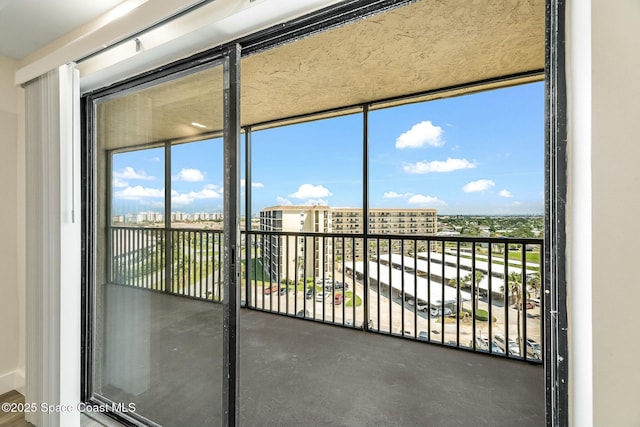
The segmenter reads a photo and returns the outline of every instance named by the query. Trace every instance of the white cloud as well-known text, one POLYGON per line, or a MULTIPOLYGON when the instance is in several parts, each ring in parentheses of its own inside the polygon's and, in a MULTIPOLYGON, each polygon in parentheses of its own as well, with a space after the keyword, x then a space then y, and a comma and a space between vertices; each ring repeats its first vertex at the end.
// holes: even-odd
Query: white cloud
POLYGON ((447 206, 447 203, 441 200, 436 197, 425 195, 410 193, 410 192, 402 194, 393 191, 384 193, 384 198, 392 198, 390 199, 402 198, 407 199, 407 203, 411 205, 417 205, 423 207, 442 207, 447 206))
POLYGON ((172 206, 173 207, 182 207, 190 204, 193 203, 194 199, 190 197, 186 194, 172 194, 171 200, 172 206))
MULTIPOLYGON (((253 188, 263 188, 264 186, 264 184, 260 182, 258 182, 252 181, 251 186, 253 188)), ((241 179, 241 187, 245 187, 246 186, 246 182, 245 179, 241 179)))
POLYGON ((442 128, 439 126, 434 126, 431 121, 424 121, 414 125, 410 130, 409 130, 400 135, 396 140, 395 145, 397 149, 412 148, 419 148, 425 146, 440 147, 445 143, 442 139, 442 128))
POLYGON ((278 196, 277 195, 276 199, 279 205, 289 206, 293 203, 289 200, 285 198, 278 196))
POLYGON ((500 197, 509 198, 513 197, 511 192, 505 189, 504 189, 499 192, 500 197))
POLYGON ((155 177, 147 175, 145 171, 136 171, 132 166, 127 166, 122 169, 118 171, 113 171, 113 178, 121 180, 154 180, 155 177))
POLYGON ((198 169, 190 168, 183 168, 178 174, 173 177, 173 180, 177 181, 194 182, 202 182, 205 178, 204 174, 198 169))
POLYGON ((328 189, 321 185, 315 186, 311 184, 302 184, 295 193, 290 194, 289 196, 298 199, 312 199, 326 197, 333 195, 328 189))
POLYGON ((210 184, 203 187, 203 189, 197 192, 181 193, 176 192, 178 191, 173 190, 171 195, 172 205, 179 206, 184 206, 188 205, 192 203, 196 200, 209 199, 222 199, 223 197, 221 187, 211 184, 210 184))
POLYGON ((487 190, 495 186, 495 182, 491 180, 483 179, 471 182, 470 182, 463 186, 462 189, 463 191, 468 193, 471 192, 482 192, 487 190))
POLYGON ((114 177, 113 178, 112 183, 112 187, 115 188, 124 188, 129 186, 129 184, 125 181, 121 179, 114 177))
POLYGON ((407 197, 411 195, 411 193, 407 193, 403 194, 397 193, 393 191, 389 192, 385 192, 383 196, 385 198, 390 198, 388 199, 397 198, 403 198, 407 197))
POLYGON ((327 206, 329 202, 323 199, 310 199, 306 201, 305 205, 314 206, 327 206))
POLYGON ((448 206, 445 202, 435 197, 424 195, 416 194, 418 195, 413 195, 408 199, 408 203, 414 205, 427 206, 431 207, 438 206, 448 206))
POLYGON ((145 200, 141 200, 140 203, 141 205, 159 209, 162 209, 164 206, 164 201, 145 200))
POLYGON ((465 159, 448 158, 446 161, 434 161, 430 162, 424 161, 420 161, 414 164, 405 164, 403 168, 404 171, 411 174, 424 174, 434 172, 449 172, 457 170, 474 168, 477 166, 465 159))
POLYGON ((120 191, 115 192, 114 195, 116 198, 128 200, 135 200, 143 198, 160 198, 164 197, 164 189, 146 188, 148 187, 137 186, 133 187, 127 186, 126 188, 120 191))

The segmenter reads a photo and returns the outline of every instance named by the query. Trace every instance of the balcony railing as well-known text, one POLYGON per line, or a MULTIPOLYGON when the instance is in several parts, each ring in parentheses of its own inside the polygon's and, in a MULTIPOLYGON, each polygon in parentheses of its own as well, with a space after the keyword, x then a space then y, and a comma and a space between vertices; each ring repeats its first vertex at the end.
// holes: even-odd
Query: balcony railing
POLYGON ((191 230, 155 228, 111 227, 111 262, 109 268, 109 282, 117 284, 132 286, 218 302, 223 299, 223 271, 222 232, 209 230, 191 230))
MULTIPOLYGON (((479 238, 377 234, 376 235, 247 231, 242 233, 242 262, 241 299, 248 308, 377 333, 486 353, 508 358, 539 362, 542 357, 542 323, 543 243, 542 239, 479 238)), ((109 282, 217 302, 223 299, 223 236, 221 231, 180 229, 112 227, 109 282)))

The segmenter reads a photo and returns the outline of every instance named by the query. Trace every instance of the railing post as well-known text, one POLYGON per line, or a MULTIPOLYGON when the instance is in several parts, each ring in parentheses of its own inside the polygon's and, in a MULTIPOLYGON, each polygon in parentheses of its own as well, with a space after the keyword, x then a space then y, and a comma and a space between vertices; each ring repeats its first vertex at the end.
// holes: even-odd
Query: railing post
POLYGON ((252 137, 252 128, 249 126, 245 128, 245 237, 244 241, 245 257, 245 306, 251 306, 250 302, 252 297, 250 282, 251 276, 251 272, 250 268, 252 261, 252 256, 251 251, 252 247, 251 242, 253 238, 249 232, 252 231, 251 213, 252 199, 252 177, 251 173, 252 169, 251 165, 252 153, 251 149, 252 137))
POLYGON ((173 237, 171 231, 171 195, 169 190, 171 187, 171 145, 168 141, 164 146, 165 168, 165 218, 164 225, 165 245, 164 249, 165 265, 165 281, 164 292, 168 293, 172 292, 173 253, 173 237))
POLYGON ((239 215, 240 211, 239 195, 240 191, 239 167, 240 149, 240 129, 239 125, 240 105, 240 46, 236 45, 227 51, 227 57, 224 62, 224 185, 225 192, 224 205, 224 265, 225 275, 224 279, 223 316, 223 376, 225 383, 223 387, 223 426, 237 426, 239 421, 239 391, 238 387, 239 377, 239 299, 240 294, 238 265, 240 245, 239 215))
MULTIPOLYGON (((363 105, 363 223, 363 287, 363 298, 364 306, 363 331, 369 331, 370 310, 369 303, 369 241, 369 198, 368 177, 369 173, 368 150, 368 122, 369 104, 363 105)), ((355 270, 353 281, 354 286, 353 293, 355 302, 356 292, 356 287, 355 270)))

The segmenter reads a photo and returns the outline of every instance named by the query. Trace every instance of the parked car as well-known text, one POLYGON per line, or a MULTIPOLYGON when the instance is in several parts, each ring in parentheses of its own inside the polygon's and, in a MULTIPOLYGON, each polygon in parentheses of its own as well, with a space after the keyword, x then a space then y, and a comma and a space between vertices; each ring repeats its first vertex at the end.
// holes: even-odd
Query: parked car
POLYGON ((492 340, 491 345, 491 349, 492 353, 503 354, 505 353, 505 350, 498 346, 498 345, 495 340, 492 340))
POLYGON ((316 294, 315 300, 318 302, 327 301, 327 302, 329 301, 331 297, 331 293, 330 292, 326 292, 323 294, 324 293, 320 293, 316 294))
POLYGON ((509 338, 508 343, 509 344, 505 343, 505 337, 500 334, 495 334, 494 339, 501 348, 503 352, 508 350, 508 354, 518 356, 520 355, 520 350, 518 345, 515 340, 509 338))
POLYGON ((453 312, 452 311, 449 307, 436 306, 432 306, 434 307, 431 307, 430 312, 431 316, 435 317, 446 316, 451 316, 453 312))
MULTIPOLYGON (((345 325, 348 326, 354 326, 354 322, 353 319, 348 319, 345 321, 345 325)), ((372 320, 369 320, 368 323, 368 329, 372 329, 374 328, 374 324, 372 320)), ((364 329, 364 325, 362 325, 361 324, 360 329, 364 329)))
POLYGON ((287 293, 289 290, 289 289, 286 285, 285 287, 281 287, 279 290, 279 295, 283 295, 287 293))
POLYGON ((301 310, 296 313, 296 317, 310 317, 310 314, 308 310, 301 310))
POLYGON ((542 359, 542 355, 541 351, 542 351, 540 344, 533 340, 534 339, 527 338, 526 343, 526 354, 528 358, 532 358, 534 359, 541 360, 542 359))
MULTIPOLYGON (((488 351, 489 347, 488 343, 488 339, 480 336, 476 336, 476 346, 475 344, 476 349, 488 351)), ((472 345, 472 341, 470 345, 471 347, 472 345)))
POLYGON ((338 305, 342 304, 343 300, 343 294, 339 293, 341 294, 336 294, 334 297, 334 304, 337 305, 338 305))
MULTIPOLYGON (((527 300, 525 305, 527 310, 532 309, 536 307, 536 303, 532 300, 527 300)), ((518 309, 518 310, 522 310, 522 304, 515 304, 511 307, 518 309)))
POLYGON ((422 311, 425 312, 429 310, 429 305, 428 303, 421 300, 418 300, 417 305, 416 307, 418 311, 422 311))
MULTIPOLYGON (((489 351, 489 341, 487 337, 476 336, 476 348, 480 350, 489 351)), ((504 354, 505 351, 501 348, 495 340, 491 340, 491 353, 504 354)))
POLYGON ((418 338, 420 340, 428 341, 428 335, 426 331, 419 331, 418 338))
POLYGON ((269 287, 265 287, 264 289, 264 293, 267 294, 271 294, 273 291, 274 293, 278 292, 279 288, 278 284, 274 284, 269 287))
POLYGON ((330 278, 325 278, 324 280, 320 278, 316 279, 316 281, 315 285, 323 288, 326 290, 330 290, 333 286, 333 279, 329 277, 330 278))
POLYGON ((312 288, 308 288, 306 292, 306 299, 312 299, 314 295, 314 289, 312 288))

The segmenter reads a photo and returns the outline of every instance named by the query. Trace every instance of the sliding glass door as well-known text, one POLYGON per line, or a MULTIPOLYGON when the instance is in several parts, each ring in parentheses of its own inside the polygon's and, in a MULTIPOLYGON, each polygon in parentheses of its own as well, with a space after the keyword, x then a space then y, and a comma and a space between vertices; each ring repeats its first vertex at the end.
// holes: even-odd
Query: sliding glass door
POLYGON ((102 404, 130 422, 168 426, 223 424, 229 399, 227 355, 229 351, 229 301, 236 305, 236 298, 229 299, 229 282, 225 291, 225 279, 234 265, 232 256, 237 219, 227 223, 226 211, 237 204, 237 192, 225 192, 235 200, 225 200, 224 191, 238 186, 237 167, 233 167, 238 148, 237 116, 229 113, 238 107, 229 77, 234 71, 227 56, 204 67, 193 68, 94 99, 95 133, 94 177, 95 183, 94 272, 91 347, 90 401, 102 404))

